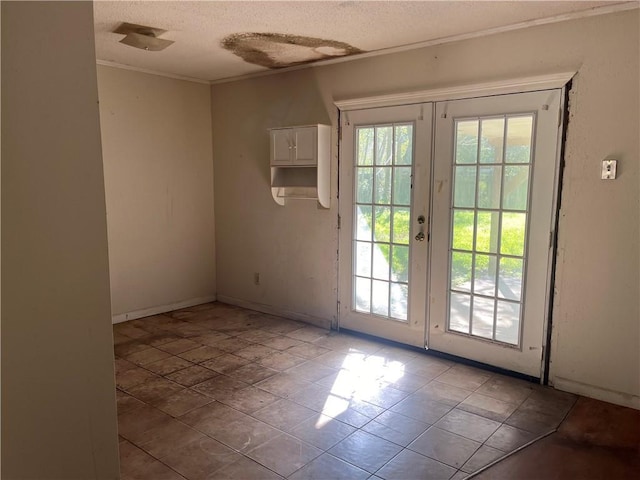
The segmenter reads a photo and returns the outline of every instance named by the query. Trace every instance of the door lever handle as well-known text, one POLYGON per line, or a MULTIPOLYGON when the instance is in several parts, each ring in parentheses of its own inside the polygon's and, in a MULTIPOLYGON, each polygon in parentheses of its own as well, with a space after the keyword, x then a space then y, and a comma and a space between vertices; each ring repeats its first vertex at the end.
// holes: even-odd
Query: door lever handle
POLYGON ((415 237, 416 240, 419 241, 424 241, 425 237, 425 236, 424 232, 420 231, 415 237))

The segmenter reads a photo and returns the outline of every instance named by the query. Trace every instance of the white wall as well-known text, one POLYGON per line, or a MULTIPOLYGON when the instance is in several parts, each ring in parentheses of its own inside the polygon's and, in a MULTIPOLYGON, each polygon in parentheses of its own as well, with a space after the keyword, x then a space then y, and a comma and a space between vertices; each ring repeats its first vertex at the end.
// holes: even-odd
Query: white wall
MULTIPOLYGON (((333 100, 481 82, 572 70, 578 71, 573 84, 566 150, 566 166, 561 214, 552 352, 551 381, 560 387, 623 404, 640 406, 639 244, 638 188, 639 182, 638 110, 639 61, 638 10, 548 25, 368 59, 212 86, 217 244, 218 298, 331 319, 335 317, 337 296, 336 263, 336 189, 332 190, 332 210, 317 210, 314 204, 293 203, 281 208, 270 199, 267 128, 288 125, 338 122, 333 100), (599 181, 600 161, 611 154, 619 159, 620 177, 612 182, 599 181), (262 286, 252 284, 255 271, 261 272, 262 286)), ((332 172, 333 188, 337 181, 337 162, 333 157, 332 172)))
POLYGON ((2 479, 115 479, 119 477, 114 374, 110 306, 106 214, 102 165, 91 2, 2 2, 2 244, 2 479))
POLYGON ((98 80, 107 207, 113 319, 119 321, 213 300, 216 291, 215 266, 212 143, 210 100, 210 88, 206 85, 98 65, 98 80))

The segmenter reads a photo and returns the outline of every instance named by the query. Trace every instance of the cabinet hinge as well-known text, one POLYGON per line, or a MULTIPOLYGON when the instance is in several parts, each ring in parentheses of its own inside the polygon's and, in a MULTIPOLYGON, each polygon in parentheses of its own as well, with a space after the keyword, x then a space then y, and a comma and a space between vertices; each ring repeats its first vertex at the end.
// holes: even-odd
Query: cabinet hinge
POLYGON ((549 249, 551 249, 553 245, 554 232, 552 231, 550 232, 549 241, 549 249))
POLYGON ((341 229, 341 217, 342 216, 338 215, 337 220, 337 228, 340 229, 341 229))

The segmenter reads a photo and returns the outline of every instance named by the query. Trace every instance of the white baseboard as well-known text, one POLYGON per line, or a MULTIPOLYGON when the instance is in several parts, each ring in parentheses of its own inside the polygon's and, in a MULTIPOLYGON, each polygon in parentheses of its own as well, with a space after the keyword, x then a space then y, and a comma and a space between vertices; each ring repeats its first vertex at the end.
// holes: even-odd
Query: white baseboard
POLYGON ((183 308, 185 308, 216 301, 216 295, 211 295, 213 296, 200 297, 179 302, 170 304, 151 307, 135 311, 120 314, 112 315, 112 323, 114 324, 136 319, 159 314, 164 313, 183 308))
POLYGON ((614 391, 591 385, 555 376, 552 380, 553 387, 557 389, 611 403, 640 410, 640 396, 614 391))
POLYGON ((256 303, 249 301, 222 295, 218 295, 217 300, 220 302, 229 304, 268 314, 279 316, 290 319, 301 321, 325 329, 330 329, 331 325, 331 320, 313 316, 276 307, 269 305, 256 303))

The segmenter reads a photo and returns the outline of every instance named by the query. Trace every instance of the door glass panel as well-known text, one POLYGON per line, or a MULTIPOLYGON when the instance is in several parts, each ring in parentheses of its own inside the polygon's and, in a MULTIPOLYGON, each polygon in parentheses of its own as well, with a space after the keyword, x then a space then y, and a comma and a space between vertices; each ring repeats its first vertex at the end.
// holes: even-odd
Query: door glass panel
POLYGON ((393 207, 393 226, 392 230, 393 234, 393 243, 398 244, 407 245, 409 244, 410 222, 410 212, 409 208, 399 207, 393 207))
POLYGON ((375 217, 374 222, 375 226, 374 233, 374 240, 377 242, 382 242, 389 243, 391 230, 390 225, 390 207, 374 206, 375 213, 375 217))
POLYGON ((373 247, 373 278, 385 280, 389 280, 389 262, 388 260, 389 256, 390 244, 385 244, 375 243, 373 247))
POLYGON ((472 270, 473 260, 473 254, 453 251, 452 254, 451 283, 451 289, 467 292, 471 289, 472 270))
POLYGON ((356 229, 355 227, 356 234, 355 236, 357 240, 363 240, 371 242, 372 238, 371 239, 372 232, 370 227, 372 224, 372 207, 368 205, 358 205, 356 212, 356 229))
POLYGON ((495 306, 495 302, 493 298, 487 298, 476 296, 473 297, 472 333, 473 335, 489 339, 493 338, 494 314, 495 306))
POLYGON ((383 316, 389 316, 389 282, 374 280, 372 282, 372 313, 383 316))
POLYGON ((453 217, 453 248, 459 250, 465 250, 469 251, 473 250, 474 224, 474 220, 475 212, 471 210, 459 210, 455 209, 453 217))
POLYGON ((500 205, 501 176, 502 168, 501 166, 483 166, 479 168, 478 191, 478 207, 485 209, 498 209, 500 205))
POLYGON ((507 115, 499 117, 455 120, 456 138, 453 171, 451 244, 448 330, 513 345, 519 344, 521 326, 522 298, 528 218, 528 197, 531 181, 531 150, 534 115, 507 115))
POLYGON ((470 306, 471 296, 466 294, 452 293, 450 297, 449 329, 455 331, 463 333, 469 333, 470 329, 470 306))
POLYGON ((476 172, 477 168, 474 166, 455 166, 455 181, 454 206, 461 208, 468 207, 473 207, 475 203, 476 172))
POLYGON ((358 166, 369 165, 373 164, 374 131, 372 127, 358 129, 357 140, 357 150, 358 152, 356 161, 358 166))
POLYGON ((526 217, 526 213, 514 213, 506 212, 502 214, 502 223, 500 249, 501 254, 517 256, 522 257, 524 252, 526 217))
POLYGON ((473 286, 473 292, 477 294, 492 296, 492 298, 495 294, 496 281, 497 265, 497 257, 492 255, 482 255, 476 254, 475 258, 473 286))
POLYGON ((375 167, 375 203, 382 204, 391 204, 391 185, 392 169, 384 167, 375 167))
POLYGON ((479 252, 497 253, 498 238, 500 214, 496 211, 477 211, 476 238, 475 250, 479 252))
POLYGON ((477 163, 478 145, 478 134, 479 124, 478 120, 470 120, 468 121, 461 121, 457 122, 456 135, 456 141, 455 164, 473 164, 477 163))
POLYGON ((480 159, 480 163, 487 164, 487 163, 491 164, 502 163, 502 156, 504 141, 504 131, 505 123, 504 118, 494 118, 492 119, 485 119, 481 121, 481 136, 480 159))
POLYGON ((514 345, 519 343, 520 327, 520 315, 521 307, 520 303, 501 301, 497 301, 496 330, 496 340, 514 345))
POLYGON ((399 167, 394 170, 394 180, 393 203, 397 205, 410 205, 411 199, 411 167, 399 167))
POLYGON ((504 188, 503 201, 503 208, 509 210, 516 210, 525 211, 527 207, 527 199, 529 180, 529 166, 505 166, 504 188))
POLYGON ((360 311, 371 311, 371 282, 370 278, 355 277, 355 293, 354 297, 355 301, 355 308, 360 311))
POLYGON ((409 253, 409 246, 392 245, 392 280, 404 282, 408 282, 409 253))
POLYGON ((411 125, 395 125, 395 149, 394 164, 399 165, 412 165, 412 157, 413 153, 412 142, 412 138, 413 130, 411 125))
POLYGON ((506 257, 502 257, 500 263, 498 297, 511 300, 520 301, 522 293, 523 271, 523 260, 519 258, 506 257))
POLYGON ((507 135, 505 163, 530 163, 532 135, 533 119, 531 114, 526 116, 508 118, 507 123, 507 135))
POLYGON ((373 168, 367 168, 358 168, 357 174, 358 176, 357 180, 358 184, 356 199, 357 202, 363 204, 367 203, 371 203, 372 199, 373 189, 373 168))
POLYGON ((366 277, 371 277, 371 255, 372 251, 370 242, 356 242, 356 249, 355 253, 356 265, 356 275, 366 277))
POLYGON ((380 127, 376 127, 376 137, 375 141, 376 147, 376 156, 375 161, 376 165, 387 165, 391 164, 392 158, 393 134, 393 128, 390 126, 384 126, 380 127))
POLYGON ((413 134, 414 126, 411 122, 398 124, 356 127, 357 148, 356 153, 358 157, 355 163, 356 199, 354 222, 354 247, 355 266, 354 287, 355 295, 353 308, 358 312, 369 313, 406 322, 408 317, 409 267, 409 242, 411 230, 411 188, 413 153, 413 134))

